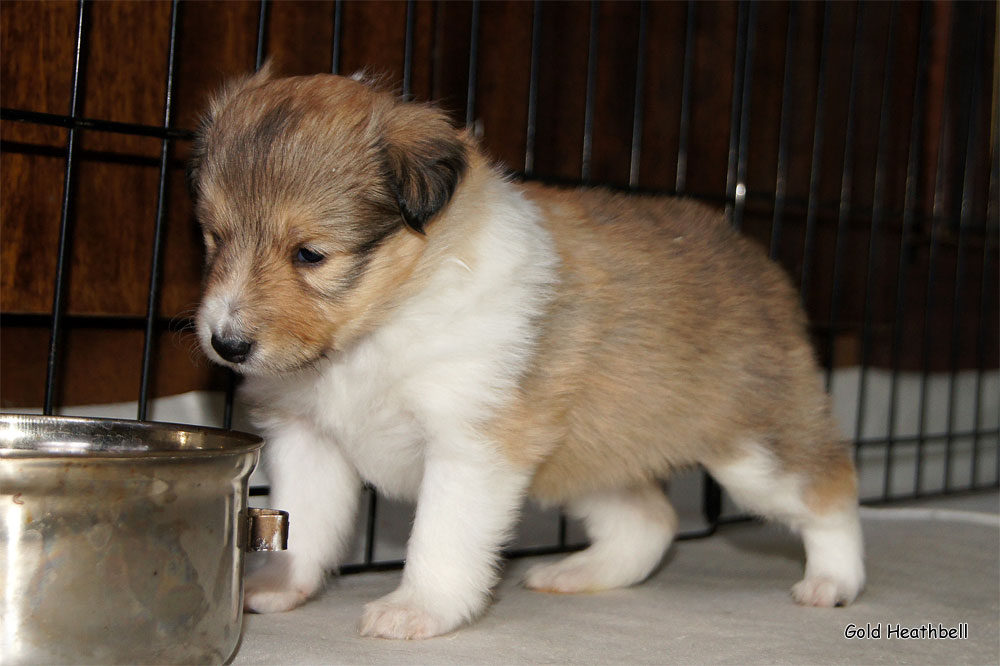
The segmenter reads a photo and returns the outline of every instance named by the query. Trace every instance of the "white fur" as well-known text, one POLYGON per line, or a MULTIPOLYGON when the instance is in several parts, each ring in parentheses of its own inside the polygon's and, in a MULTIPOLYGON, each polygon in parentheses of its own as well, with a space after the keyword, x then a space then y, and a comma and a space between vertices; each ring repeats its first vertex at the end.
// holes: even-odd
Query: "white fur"
POLYGON ((652 484, 647 487, 600 492, 575 500, 567 508, 568 514, 583 520, 592 544, 586 549, 555 563, 535 566, 527 574, 524 584, 533 589, 564 593, 589 592, 632 585, 645 579, 659 563, 676 533, 678 521, 677 516, 659 487, 652 484))
POLYGON ((204 298, 200 305, 197 320, 197 332, 203 350, 217 363, 234 368, 238 367, 228 362, 216 353, 211 344, 213 333, 225 337, 236 335, 245 330, 247 322, 240 316, 240 308, 241 294, 249 274, 248 265, 244 263, 232 267, 229 280, 223 285, 213 291, 210 297, 204 298))
POLYGON ((840 604, 848 604, 854 601, 864 584, 865 576, 862 554, 863 550, 863 538, 856 507, 816 518, 803 526, 801 530, 807 558, 804 579, 792 587, 792 593, 796 600, 803 605, 828 607, 840 604))
POLYGON ((245 608, 257 612, 276 612, 288 610, 301 604, 324 583, 326 569, 337 565, 344 555, 354 523, 353 518, 358 503, 360 487, 359 475, 338 447, 317 445, 324 438, 304 421, 283 419, 262 424, 268 437, 263 457, 270 473, 272 502, 290 513, 289 551, 264 554, 268 559, 266 565, 249 576, 245 585, 245 608))
POLYGON ((864 584, 863 541, 857 505, 820 514, 809 508, 803 500, 803 479, 793 474, 781 471, 772 454, 758 444, 752 442, 741 448, 748 454, 734 463, 710 466, 709 471, 736 502, 753 512, 785 523, 802 535, 806 556, 805 578, 792 588, 792 594, 800 604, 813 606, 831 606, 853 602, 864 584))
POLYGON ((418 505, 400 589, 367 607, 360 626, 363 634, 396 638, 421 638, 447 632, 483 611, 495 578, 495 559, 514 522, 531 473, 513 466, 478 427, 511 396, 535 345, 532 321, 545 307, 555 275, 556 255, 550 238, 538 223, 536 209, 506 182, 496 181, 480 206, 491 214, 466 255, 439 262, 426 288, 396 310, 387 322, 352 347, 312 368, 277 377, 247 376, 244 389, 255 404, 265 406, 261 423, 270 437, 265 454, 276 504, 292 512, 289 550, 252 575, 246 586, 246 607, 257 610, 279 610, 295 606, 322 586, 325 570, 338 566, 354 520, 360 479, 366 479, 387 495, 417 500, 418 505))

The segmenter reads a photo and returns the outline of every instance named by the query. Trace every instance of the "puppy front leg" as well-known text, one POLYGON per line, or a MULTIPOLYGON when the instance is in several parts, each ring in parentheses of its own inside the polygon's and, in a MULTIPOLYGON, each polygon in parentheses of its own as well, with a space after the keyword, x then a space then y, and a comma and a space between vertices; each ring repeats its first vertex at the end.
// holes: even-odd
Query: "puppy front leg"
POLYGON ((269 559, 262 567, 248 575, 245 585, 244 608, 249 611, 263 613, 287 611, 300 605, 322 588, 328 570, 339 565, 352 536, 360 490, 360 480, 356 471, 344 458, 338 446, 321 438, 310 428, 298 423, 286 423, 269 429, 264 456, 271 487, 270 501, 273 506, 289 512, 290 526, 287 552, 261 554, 269 559))
POLYGON ((428 453, 419 495, 415 520, 408 546, 406 563, 401 584, 397 590, 366 606, 360 625, 362 635, 398 639, 422 639, 446 633, 471 620, 484 610, 497 577, 496 563, 499 552, 516 520, 529 476, 526 471, 516 469, 495 453, 474 459, 428 453))

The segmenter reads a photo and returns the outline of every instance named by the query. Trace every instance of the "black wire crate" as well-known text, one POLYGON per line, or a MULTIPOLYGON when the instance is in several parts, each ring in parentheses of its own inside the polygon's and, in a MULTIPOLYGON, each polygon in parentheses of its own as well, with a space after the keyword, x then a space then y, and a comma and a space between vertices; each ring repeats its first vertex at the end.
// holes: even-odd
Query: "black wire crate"
MULTIPOLYGON (((864 502, 877 503, 1000 487, 1000 357, 998 267, 1000 120, 997 85, 997 5, 990 2, 669 3, 647 2, 366 2, 94 3, 5 2, 0 17, 2 53, 2 264, 0 374, 3 410, 79 414, 104 404, 133 419, 164 419, 167 396, 196 393, 197 408, 170 414, 226 427, 243 426, 234 395, 235 378, 203 360, 189 331, 200 284, 201 244, 184 183, 184 165, 204 98, 227 78, 253 70, 270 57, 284 74, 368 71, 408 98, 435 102, 478 135, 486 150, 517 179, 695 197, 725 210, 733 225, 761 243, 797 283, 843 434, 854 442, 864 502)), ((378 530, 405 527, 405 510, 385 504, 368 489, 355 571, 399 565, 378 552, 378 530)), ((698 498, 687 538, 709 534, 719 523, 738 518, 709 478, 678 484, 698 498)), ((566 521, 546 515, 521 554, 563 551, 579 541, 566 521)))

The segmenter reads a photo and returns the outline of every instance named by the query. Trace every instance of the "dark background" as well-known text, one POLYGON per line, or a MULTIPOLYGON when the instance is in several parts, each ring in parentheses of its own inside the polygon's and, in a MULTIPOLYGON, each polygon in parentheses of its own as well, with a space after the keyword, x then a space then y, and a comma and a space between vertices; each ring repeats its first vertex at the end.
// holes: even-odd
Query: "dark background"
MULTIPOLYGON (((759 3, 750 26, 750 6, 735 3, 509 2, 278 2, 267 4, 263 49, 287 75, 367 69, 418 100, 432 100, 452 112, 458 125, 474 119, 486 150, 508 169, 528 177, 565 183, 585 182, 697 196, 732 210, 745 231, 765 245, 803 288, 818 353, 825 364, 935 371, 998 366, 997 211, 987 207, 997 158, 995 2, 871 3, 852 3, 759 3), (746 150, 733 143, 734 84, 748 83, 748 95, 736 97, 746 150), (689 130, 681 132, 686 47, 690 47, 689 130), (745 169, 746 201, 733 204, 733 166, 745 169), (532 56, 537 64, 536 98, 532 98, 532 56), (828 32, 827 50, 821 63, 824 26, 828 32), (411 59, 406 64, 408 15, 411 59), (690 17, 694 41, 686 43, 690 17)), ((159 185, 161 139, 80 129, 69 213, 69 287, 56 402, 70 404, 134 400, 138 391, 159 185)), ((68 129, 14 121, 8 113, 0 124, 0 322, 0 391, 3 406, 40 406, 43 400, 68 138, 68 129)), ((168 2, 98 2, 85 6, 78 117, 163 126, 172 4, 168 2)), ((225 377, 202 358, 192 334, 184 330, 198 300, 202 253, 182 172, 190 142, 182 138, 169 140, 164 247, 151 395, 225 386, 225 377)), ((0 104, 4 109, 66 114, 70 111, 78 6, 75 2, 6 2, 0 6, 0 104)), ((207 95, 229 77, 254 69, 262 8, 258 2, 181 2, 178 11, 171 127, 192 130, 207 95)))

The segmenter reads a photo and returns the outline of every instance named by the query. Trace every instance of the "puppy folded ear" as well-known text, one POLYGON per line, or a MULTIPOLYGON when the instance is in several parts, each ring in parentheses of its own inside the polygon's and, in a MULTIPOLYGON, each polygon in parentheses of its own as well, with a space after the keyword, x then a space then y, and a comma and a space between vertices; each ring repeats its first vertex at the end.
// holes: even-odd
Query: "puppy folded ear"
POLYGON ((396 199, 403 221, 413 230, 423 235, 426 224, 448 204, 467 167, 466 147, 457 130, 453 128, 444 113, 431 107, 403 101, 392 110, 383 137, 382 149, 384 154, 385 172, 389 187, 396 199))

